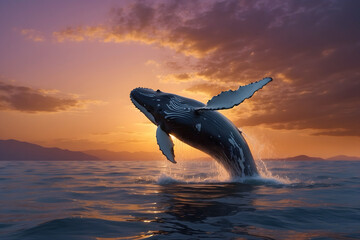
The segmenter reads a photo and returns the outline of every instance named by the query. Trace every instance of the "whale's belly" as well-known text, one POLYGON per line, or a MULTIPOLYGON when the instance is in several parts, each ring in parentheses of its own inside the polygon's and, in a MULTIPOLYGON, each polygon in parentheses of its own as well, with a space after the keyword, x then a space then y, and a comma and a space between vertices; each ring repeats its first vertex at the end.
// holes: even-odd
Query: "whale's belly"
POLYGON ((179 139, 193 147, 198 149, 208 154, 221 164, 229 173, 232 177, 239 176, 252 176, 258 174, 255 163, 247 142, 239 131, 226 117, 219 113, 214 111, 209 112, 204 112, 193 118, 193 123, 185 125, 179 128, 174 128, 172 134, 179 139))

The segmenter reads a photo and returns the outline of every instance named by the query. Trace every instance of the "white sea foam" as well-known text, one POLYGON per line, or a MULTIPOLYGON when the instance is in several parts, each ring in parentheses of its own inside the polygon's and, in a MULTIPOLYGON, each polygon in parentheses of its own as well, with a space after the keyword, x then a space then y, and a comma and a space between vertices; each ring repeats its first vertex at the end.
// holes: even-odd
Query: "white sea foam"
POLYGON ((257 177, 260 178, 266 182, 272 182, 282 184, 290 184, 297 183, 300 181, 297 179, 290 179, 289 177, 285 176, 275 175, 269 170, 268 169, 265 162, 260 159, 256 161, 257 168, 259 172, 260 176, 257 177))
POLYGON ((176 183, 180 182, 179 181, 171 177, 164 174, 161 174, 158 178, 156 182, 160 185, 172 184, 176 183))
POLYGON ((180 159, 176 165, 164 161, 160 175, 156 178, 155 182, 161 185, 181 183, 193 184, 204 183, 239 183, 256 185, 277 184, 290 184, 299 183, 300 181, 296 179, 291 179, 286 176, 273 175, 267 168, 265 163, 260 160, 262 163, 258 165, 259 175, 250 177, 230 177, 226 170, 219 164, 215 161, 211 162, 197 162, 181 161, 180 159))

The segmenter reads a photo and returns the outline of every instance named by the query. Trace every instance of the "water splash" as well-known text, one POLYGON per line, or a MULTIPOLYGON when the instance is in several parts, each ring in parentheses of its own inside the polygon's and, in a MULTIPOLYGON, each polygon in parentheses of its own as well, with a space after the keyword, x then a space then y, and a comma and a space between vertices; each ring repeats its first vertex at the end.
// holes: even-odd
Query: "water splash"
POLYGON ((198 162, 182 161, 180 160, 176 165, 165 162, 160 166, 161 172, 157 180, 158 185, 159 184, 184 183, 212 183, 227 182, 231 182, 231 178, 225 169, 219 164, 214 161, 196 161, 198 162))
POLYGON ((168 176, 165 174, 161 174, 158 178, 156 182, 156 183, 160 185, 164 185, 178 183, 179 181, 173 178, 168 176))
POLYGON ((260 176, 254 178, 260 178, 265 181, 277 183, 282 184, 292 184, 297 183, 300 181, 297 179, 291 179, 287 176, 274 175, 267 167, 266 163, 263 160, 259 159, 256 162, 257 167, 260 176))
POLYGON ((233 177, 232 179, 224 168, 214 160, 215 161, 201 161, 197 162, 183 161, 179 161, 176 165, 166 162, 162 162, 160 174, 156 178, 155 182, 160 185, 183 183, 191 184, 202 183, 238 183, 256 185, 285 185, 297 183, 299 181, 290 179, 286 176, 273 175, 268 169, 263 161, 257 161, 258 169, 260 174, 259 176, 245 177, 233 177))
MULTIPOLYGON (((249 177, 235 177, 231 178, 227 171, 218 163, 214 160, 210 161, 190 161, 184 159, 189 159, 189 155, 188 146, 174 137, 174 141, 177 147, 176 158, 177 156, 177 164, 174 164, 167 161, 160 161, 160 174, 156 177, 155 182, 161 185, 167 184, 184 183, 239 183, 260 185, 269 184, 289 184, 298 183, 298 180, 292 180, 286 176, 274 175, 267 167, 264 161, 261 160, 260 156, 263 149, 261 149, 255 153, 257 159, 256 164, 259 172, 259 176, 249 177)), ((252 138, 252 142, 256 141, 256 139, 252 138)))
POLYGON ((265 183, 284 184, 292 184, 297 183, 300 181, 296 179, 291 179, 287 176, 274 175, 268 168, 266 164, 262 159, 264 159, 260 156, 274 157, 274 147, 270 142, 266 142, 266 144, 263 144, 266 138, 266 136, 259 136, 255 137, 254 135, 250 136, 249 136, 244 132, 241 133, 246 137, 246 139, 250 144, 252 146, 256 146, 255 151, 254 150, 252 151, 256 160, 255 162, 260 176, 257 176, 252 179, 254 179, 265 182, 265 183))

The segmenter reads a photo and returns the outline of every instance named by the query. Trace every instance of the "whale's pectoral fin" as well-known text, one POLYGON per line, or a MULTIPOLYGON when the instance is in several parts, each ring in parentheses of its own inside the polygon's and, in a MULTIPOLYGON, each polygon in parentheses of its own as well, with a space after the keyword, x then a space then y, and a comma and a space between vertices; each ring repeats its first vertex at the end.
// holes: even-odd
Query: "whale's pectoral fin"
POLYGON ((254 93, 272 80, 272 78, 268 77, 256 82, 244 86, 240 86, 237 90, 233 91, 231 90, 222 92, 218 95, 213 97, 212 99, 207 102, 206 106, 202 107, 196 109, 196 111, 201 110, 212 110, 229 109, 240 104, 241 103, 246 99, 251 98, 254 93))
POLYGON ((169 135, 169 134, 162 130, 160 126, 158 126, 156 133, 157 142, 161 151, 165 155, 167 159, 173 163, 176 163, 175 159, 173 146, 174 146, 173 142, 169 135))

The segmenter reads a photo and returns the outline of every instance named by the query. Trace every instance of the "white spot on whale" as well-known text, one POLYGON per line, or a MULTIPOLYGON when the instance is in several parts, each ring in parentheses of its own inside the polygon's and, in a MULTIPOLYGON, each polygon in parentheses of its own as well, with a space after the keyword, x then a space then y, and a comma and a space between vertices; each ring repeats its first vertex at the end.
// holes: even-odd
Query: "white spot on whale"
POLYGON ((195 126, 199 133, 201 130, 201 123, 197 123, 199 124, 195 124, 197 125, 195 126))
POLYGON ((228 140, 232 145, 234 150, 236 147, 239 150, 240 154, 240 159, 238 159, 238 161, 241 167, 242 175, 243 176, 245 176, 244 168, 246 167, 244 165, 245 161, 245 157, 242 149, 238 144, 235 139, 233 133, 230 134, 230 138, 228 138, 228 140))

